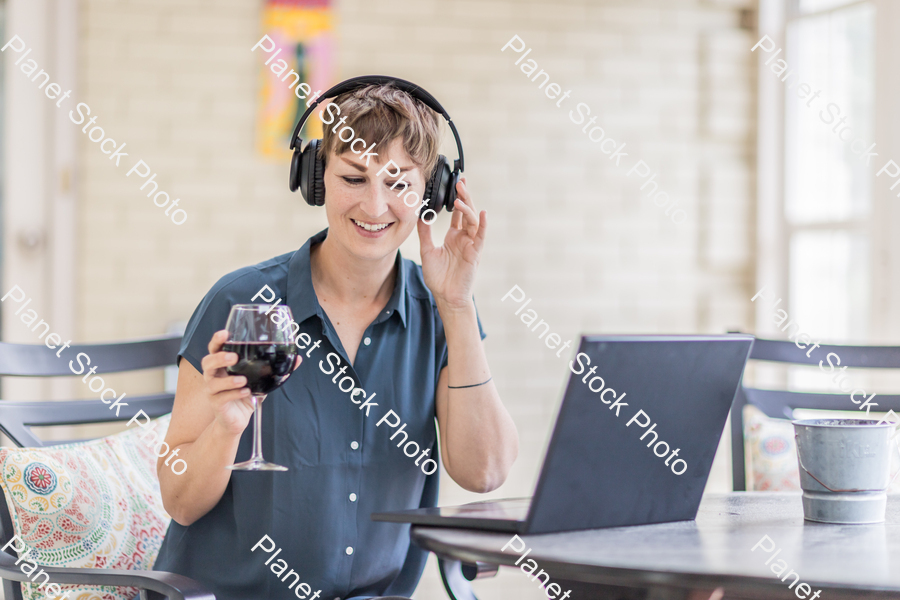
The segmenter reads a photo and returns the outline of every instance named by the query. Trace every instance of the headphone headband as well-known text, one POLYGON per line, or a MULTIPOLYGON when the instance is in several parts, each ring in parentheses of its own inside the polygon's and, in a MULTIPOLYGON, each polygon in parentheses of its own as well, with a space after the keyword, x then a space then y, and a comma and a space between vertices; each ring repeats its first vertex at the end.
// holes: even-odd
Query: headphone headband
POLYGON ((453 133, 457 148, 459 159, 454 161, 454 171, 464 171, 464 158, 462 144, 457 130, 448 113, 431 94, 416 84, 396 77, 379 75, 371 75, 354 77, 339 83, 328 90, 316 99, 310 107, 304 112, 294 130, 291 138, 290 149, 298 149, 297 143, 303 143, 298 136, 304 124, 322 100, 336 97, 344 93, 370 85, 392 85, 421 101, 427 106, 444 117, 453 133))

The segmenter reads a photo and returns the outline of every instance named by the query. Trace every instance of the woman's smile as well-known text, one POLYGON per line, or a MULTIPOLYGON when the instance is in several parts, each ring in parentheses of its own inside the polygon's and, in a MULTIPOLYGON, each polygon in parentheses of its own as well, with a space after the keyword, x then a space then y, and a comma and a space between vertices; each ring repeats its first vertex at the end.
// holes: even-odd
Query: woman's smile
POLYGON ((355 228, 363 237, 374 238, 381 237, 387 229, 389 229, 395 222, 383 223, 375 223, 351 218, 351 221, 355 224, 355 228))

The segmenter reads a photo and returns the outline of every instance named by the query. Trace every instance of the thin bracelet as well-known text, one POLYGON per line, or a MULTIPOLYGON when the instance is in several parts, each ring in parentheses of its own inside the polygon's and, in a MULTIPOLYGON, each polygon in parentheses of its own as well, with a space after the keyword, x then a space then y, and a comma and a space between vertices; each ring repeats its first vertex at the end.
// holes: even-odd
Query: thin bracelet
POLYGON ((448 384, 448 389, 460 389, 476 387, 481 386, 486 384, 490 381, 492 380, 492 375, 489 379, 481 383, 463 386, 449 386, 448 384))

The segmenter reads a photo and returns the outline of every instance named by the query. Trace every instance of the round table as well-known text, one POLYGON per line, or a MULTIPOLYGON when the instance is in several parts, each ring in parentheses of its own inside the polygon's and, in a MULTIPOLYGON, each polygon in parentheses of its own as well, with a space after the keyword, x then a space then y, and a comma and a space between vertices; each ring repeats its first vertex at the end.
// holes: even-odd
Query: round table
MULTIPOLYGON (((834 525, 804 521, 800 493, 737 492, 726 494, 711 494, 704 497, 695 520, 659 524, 578 531, 553 534, 520 536, 532 551, 528 556, 555 579, 583 582, 588 590, 598 584, 655 588, 654 598, 685 596, 687 588, 725 588, 726 598, 800 598, 807 591, 799 585, 806 582, 812 590, 804 597, 811 598, 820 590, 822 600, 870 598, 900 598, 900 497, 889 496, 885 523, 873 525, 834 525), (796 577, 791 574, 783 583, 771 569, 780 559, 789 567, 781 577, 789 575, 790 568, 799 574, 799 581, 789 590, 796 577)), ((448 528, 414 526, 411 533, 414 543, 442 557, 470 563, 481 562, 513 566, 521 553, 501 550, 513 534, 448 528)))

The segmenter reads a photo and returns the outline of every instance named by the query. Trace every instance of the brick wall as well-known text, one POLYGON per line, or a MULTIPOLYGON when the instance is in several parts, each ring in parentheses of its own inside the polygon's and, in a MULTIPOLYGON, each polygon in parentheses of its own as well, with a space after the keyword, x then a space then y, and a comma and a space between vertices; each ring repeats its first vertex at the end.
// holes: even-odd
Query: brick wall
MULTIPOLYGON (((530 1, 344 0, 338 3, 339 75, 389 73, 420 83, 441 101, 456 121, 466 149, 467 175, 478 206, 489 210, 490 230, 476 292, 494 378, 519 428, 522 451, 510 479, 493 497, 530 495, 565 380, 566 362, 544 347, 500 299, 515 284, 533 298, 530 306, 567 341, 582 332, 722 332, 731 327, 751 328, 748 300, 753 291, 754 78, 749 51, 754 35, 739 28, 739 12, 753 0, 582 0, 530 1), (516 33, 534 50, 529 56, 579 102, 588 103, 610 137, 627 144, 628 160, 644 159, 658 174, 656 180, 689 216, 678 226, 639 191, 639 179, 625 176, 567 117, 574 103, 558 108, 513 64, 517 57, 499 50, 516 33)), ((87 139, 81 141, 79 171, 80 232, 77 313, 80 340, 105 340, 162 333, 170 322, 186 320, 209 286, 226 272, 296 248, 325 224, 324 211, 312 209, 286 189, 288 165, 257 158, 253 145, 259 60, 248 50, 259 37, 258 3, 244 0, 86 0, 82 3, 81 94, 110 134, 152 167, 162 188, 181 199, 190 219, 177 227, 137 189, 140 183, 117 169, 87 139)), ((521 574, 510 571, 477 586, 484 597, 540 598, 543 594, 521 574)), ((427 569, 417 599, 443 598, 435 569, 427 569)), ((463 502, 477 498, 445 480, 442 501, 463 502)), ((726 486, 725 461, 721 457, 715 480, 726 486)), ((415 235, 402 250, 418 260, 415 235)))

